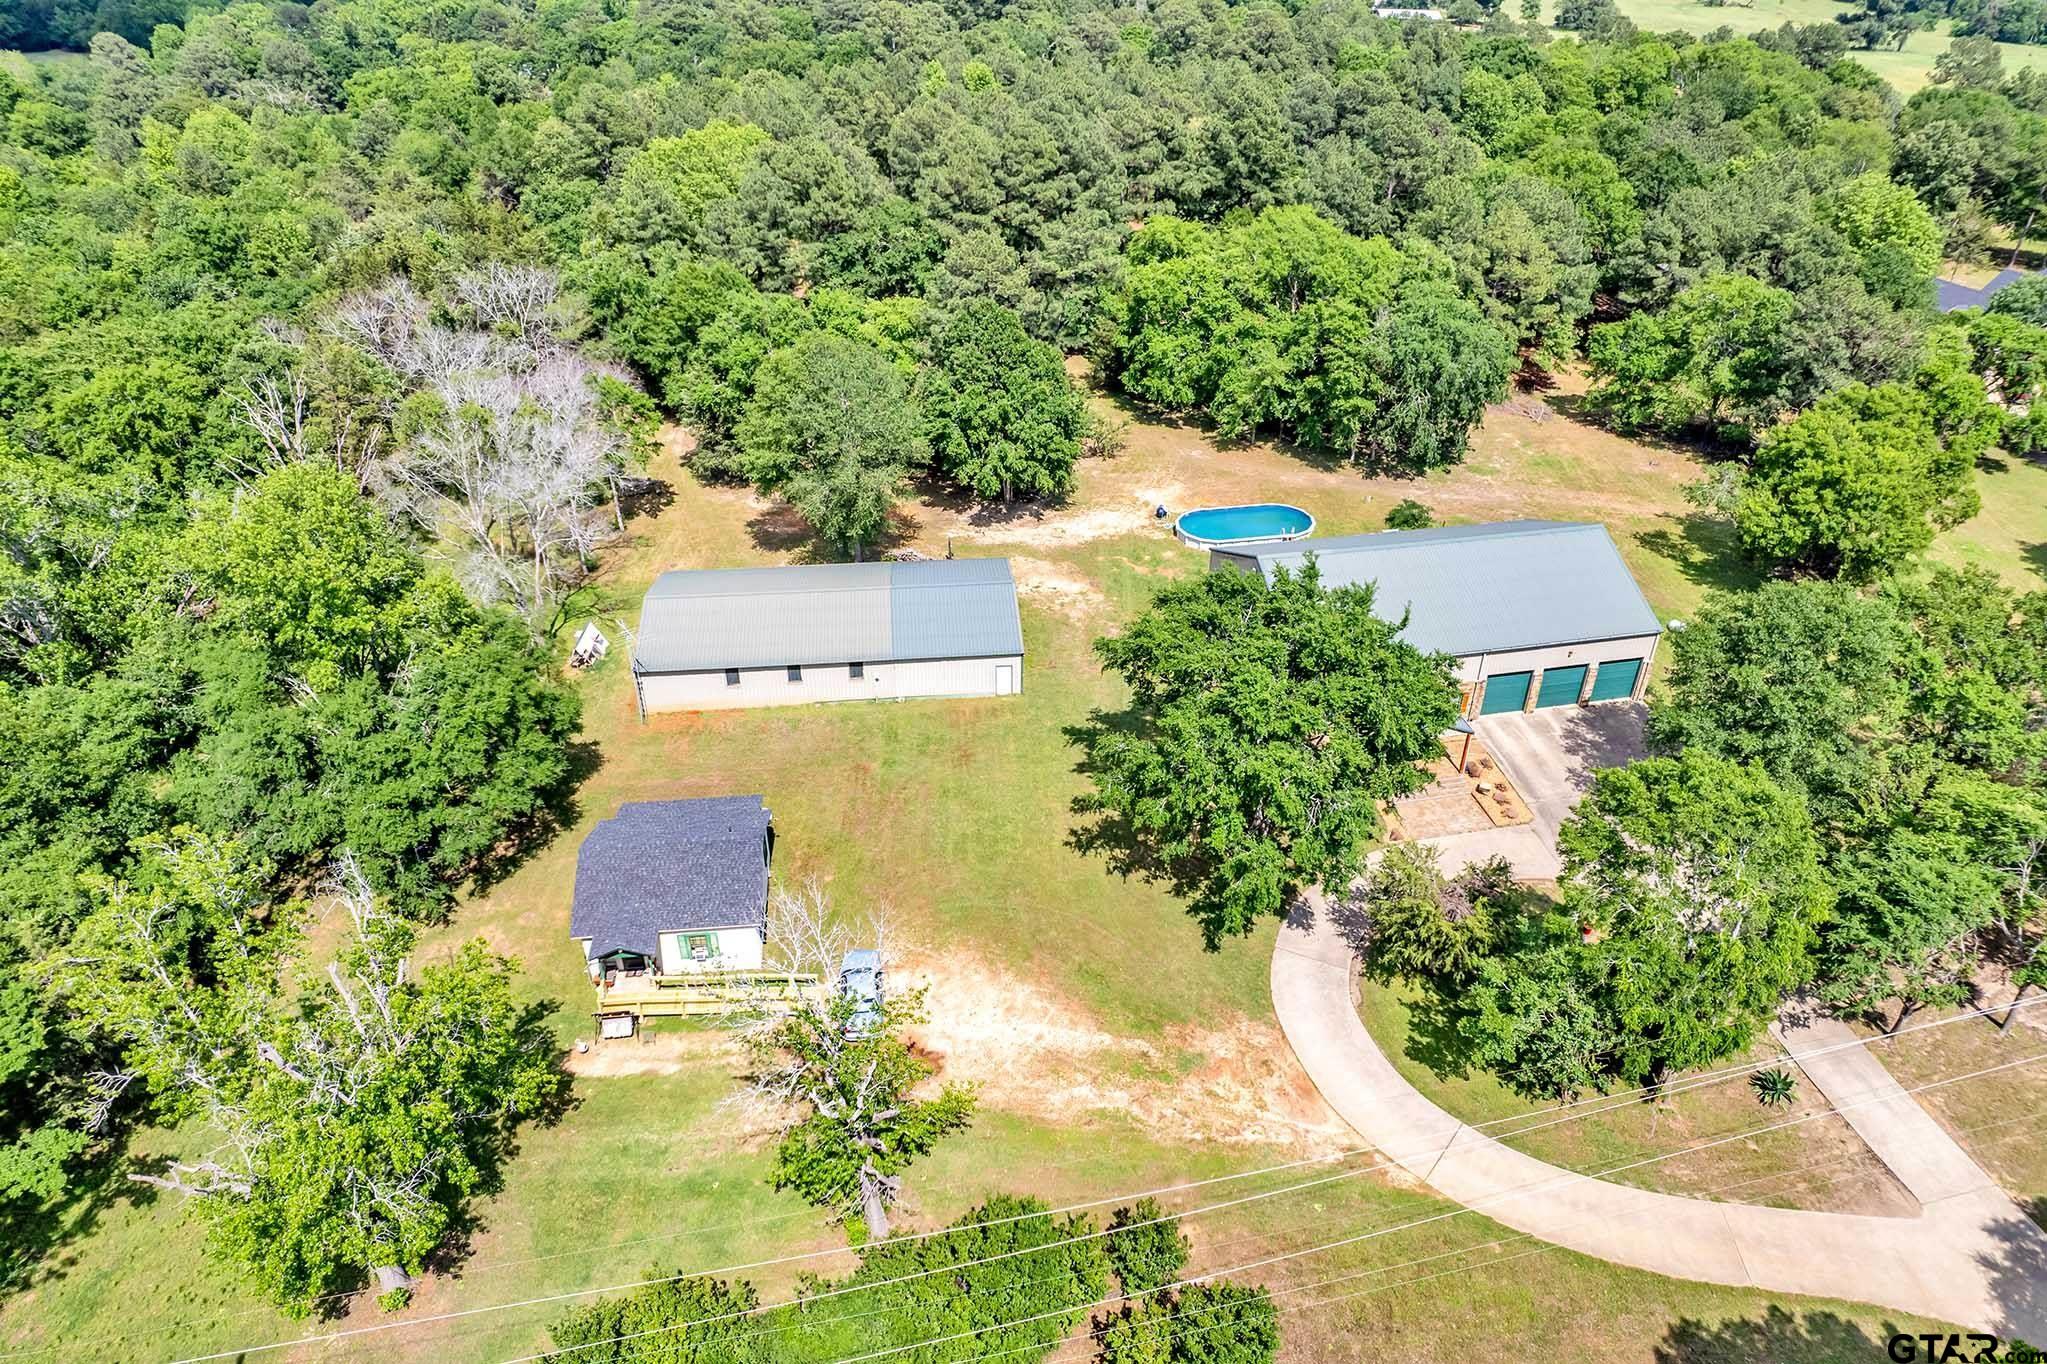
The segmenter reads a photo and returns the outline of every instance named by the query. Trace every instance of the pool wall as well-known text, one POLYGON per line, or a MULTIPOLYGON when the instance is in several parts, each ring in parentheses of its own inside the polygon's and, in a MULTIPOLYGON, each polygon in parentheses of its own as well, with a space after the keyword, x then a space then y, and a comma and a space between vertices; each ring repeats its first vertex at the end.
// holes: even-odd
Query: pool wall
POLYGON ((1312 533, 1315 523, 1313 516, 1303 509, 1289 504, 1237 504, 1225 506, 1200 508, 1183 513, 1175 520, 1174 533, 1182 543, 1194 548, 1210 548, 1303 538, 1312 533), (1278 527, 1238 534, 1226 533, 1201 533, 1201 518, 1247 522, 1258 520, 1260 512, 1275 514, 1264 518, 1278 527), (1189 520, 1195 521, 1196 528, 1189 528, 1189 520), (1241 514, 1234 518, 1228 517, 1232 513, 1241 514))

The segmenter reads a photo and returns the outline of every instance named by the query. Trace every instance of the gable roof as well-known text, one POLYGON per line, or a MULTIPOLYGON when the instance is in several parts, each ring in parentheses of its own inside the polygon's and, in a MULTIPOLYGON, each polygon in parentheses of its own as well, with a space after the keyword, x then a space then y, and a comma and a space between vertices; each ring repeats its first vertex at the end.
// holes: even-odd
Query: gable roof
POLYGON ((644 601, 635 655, 636 672, 672 672, 757 667, 1020 655, 1023 651, 1014 584, 1008 559, 992 558, 682 571, 661 574, 644 601))
POLYGON ((1983 307, 1997 294, 2028 276, 2030 272, 2006 267, 1980 288, 1973 288, 1947 279, 1936 279, 1936 309, 1941 312, 1949 312, 1966 307, 1983 307))
POLYGON ((1661 627, 1603 525, 1536 520, 1269 542, 1215 551, 1215 557, 1254 566, 1269 578, 1278 566, 1297 573, 1311 554, 1316 558, 1324 587, 1375 583, 1374 613, 1390 621, 1410 612, 1404 638, 1419 649, 1465 657, 1481 653, 1661 634, 1661 627))
POLYGON ((593 956, 621 949, 654 955, 663 931, 765 926, 770 816, 761 796, 751 795, 623 804, 614 817, 601 821, 580 846, 570 928, 571 938, 590 938, 593 956))

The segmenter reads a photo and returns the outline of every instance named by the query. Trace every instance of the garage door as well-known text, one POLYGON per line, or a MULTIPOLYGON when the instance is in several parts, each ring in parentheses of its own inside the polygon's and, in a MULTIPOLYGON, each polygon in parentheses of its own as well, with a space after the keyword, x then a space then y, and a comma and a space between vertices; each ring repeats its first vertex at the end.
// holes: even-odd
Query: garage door
POLYGON ((1524 707, 1533 673, 1525 671, 1495 675, 1486 679, 1480 714, 1492 714, 1519 711, 1524 707))
POLYGON ((1643 659, 1636 658, 1603 662, 1599 665, 1590 698, 1594 701, 1624 699, 1632 696, 1641 671, 1643 659))
POLYGON ((1588 669, 1585 665, 1547 669, 1543 674, 1536 702, 1538 709, 1576 704, 1580 696, 1588 669))

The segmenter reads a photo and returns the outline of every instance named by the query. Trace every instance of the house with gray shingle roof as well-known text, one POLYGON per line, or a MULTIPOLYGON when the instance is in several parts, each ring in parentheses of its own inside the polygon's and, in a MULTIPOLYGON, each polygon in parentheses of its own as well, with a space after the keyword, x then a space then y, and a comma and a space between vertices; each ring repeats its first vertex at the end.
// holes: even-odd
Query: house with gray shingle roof
POLYGON ((1371 584, 1374 615, 1404 625, 1401 637, 1421 651, 1451 655, 1470 715, 1641 697, 1663 627, 1644 597, 1604 525, 1519 519, 1497 523, 1229 545, 1211 550, 1211 566, 1272 575, 1281 568, 1298 574, 1312 558, 1325 588, 1371 584))
POLYGON ((593 980, 610 972, 658 971, 664 974, 761 969, 767 930, 766 910, 773 837, 770 815, 761 796, 749 795, 626 804, 587 835, 579 851, 569 935, 583 945, 593 980))
POLYGON ((1023 649, 1015 586, 1008 559, 994 558, 674 571, 660 575, 645 597, 632 665, 642 713, 767 706, 820 701, 1010 695, 1021 691, 1023 649))
POLYGON ((2000 271, 1980 288, 1968 286, 1955 281, 1936 278, 1935 283, 1937 311, 1945 313, 1965 308, 1982 308, 2001 291, 2028 277, 2029 272, 2010 267, 2000 271))

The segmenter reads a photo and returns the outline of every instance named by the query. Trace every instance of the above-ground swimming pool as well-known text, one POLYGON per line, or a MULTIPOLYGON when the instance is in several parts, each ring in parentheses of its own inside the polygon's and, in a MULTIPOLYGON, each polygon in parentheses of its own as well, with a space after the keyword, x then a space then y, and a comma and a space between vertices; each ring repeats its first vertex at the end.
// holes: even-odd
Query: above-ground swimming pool
POLYGON ((1287 504, 1251 504, 1198 509, 1181 514, 1176 523, 1175 533, 1182 542, 1197 548, 1271 540, 1291 540, 1307 535, 1313 528, 1314 518, 1304 510, 1287 504))

